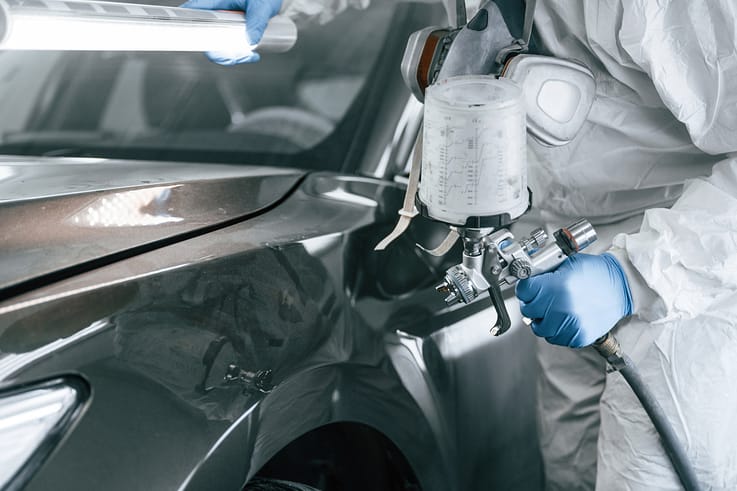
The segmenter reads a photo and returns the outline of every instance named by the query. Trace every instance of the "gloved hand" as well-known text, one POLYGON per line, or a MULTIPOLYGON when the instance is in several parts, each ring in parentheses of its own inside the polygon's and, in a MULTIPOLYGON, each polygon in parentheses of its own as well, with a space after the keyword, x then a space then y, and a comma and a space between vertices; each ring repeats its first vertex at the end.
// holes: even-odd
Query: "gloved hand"
POLYGON ((516 287, 516 294, 521 304, 521 311, 524 316, 533 319, 532 330, 538 336, 546 338, 550 343, 577 348, 588 346, 611 329, 621 319, 632 314, 632 298, 627 279, 618 261, 610 254, 595 255, 577 254, 569 258, 554 271, 519 281, 516 287))
MULTIPOLYGON (((206 10, 231 10, 244 11, 246 18, 246 30, 251 44, 257 44, 261 39, 269 20, 278 13, 281 7, 282 0, 190 0, 179 7, 206 10)), ((212 52, 207 53, 208 58, 221 65, 230 65, 255 62, 260 59, 260 54, 251 51, 248 46, 234 46, 232 50, 212 52)))

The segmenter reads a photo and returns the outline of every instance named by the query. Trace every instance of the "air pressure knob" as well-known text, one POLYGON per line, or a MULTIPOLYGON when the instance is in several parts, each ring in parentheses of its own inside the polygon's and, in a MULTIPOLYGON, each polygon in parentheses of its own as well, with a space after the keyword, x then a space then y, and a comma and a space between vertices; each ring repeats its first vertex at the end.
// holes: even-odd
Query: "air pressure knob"
POLYGON ((509 266, 509 270, 510 274, 518 279, 525 279, 529 278, 532 272, 532 268, 530 263, 526 260, 522 259, 515 259, 509 266))
POLYGON ((537 228, 531 232, 529 237, 521 240, 520 244, 525 251, 529 254, 533 253, 536 250, 544 246, 548 238, 547 234, 543 228, 537 228))

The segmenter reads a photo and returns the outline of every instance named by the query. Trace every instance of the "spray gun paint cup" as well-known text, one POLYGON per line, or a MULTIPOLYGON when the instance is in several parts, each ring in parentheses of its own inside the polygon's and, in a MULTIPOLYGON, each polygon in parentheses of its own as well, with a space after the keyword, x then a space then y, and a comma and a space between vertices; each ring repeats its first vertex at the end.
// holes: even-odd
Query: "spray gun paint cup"
POLYGON ((529 203, 527 187, 526 130, 524 103, 520 88, 513 82, 488 76, 463 76, 445 79, 427 88, 425 102, 422 171, 419 198, 430 218, 454 225, 467 225, 469 217, 491 217, 507 215, 510 220, 516 219, 527 210, 529 203))

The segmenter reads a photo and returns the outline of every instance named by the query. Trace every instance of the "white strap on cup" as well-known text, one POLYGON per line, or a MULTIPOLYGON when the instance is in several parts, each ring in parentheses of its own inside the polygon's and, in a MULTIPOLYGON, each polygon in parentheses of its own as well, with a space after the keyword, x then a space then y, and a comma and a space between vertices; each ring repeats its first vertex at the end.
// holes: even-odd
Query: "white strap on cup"
POLYGON ((534 14, 536 7, 537 0, 526 0, 526 5, 524 19, 522 38, 524 45, 525 49, 528 48, 531 37, 534 19, 534 14))
POLYGON ((456 228, 451 227, 448 233, 445 238, 436 248, 432 249, 427 249, 420 244, 416 244, 416 246, 425 252, 434 256, 442 256, 448 253, 460 236, 456 228))
POLYGON ((414 144, 412 161, 407 188, 405 194, 403 206, 398 212, 400 216, 398 221, 391 233, 375 246, 374 250, 378 251, 383 250, 401 235, 409 226, 412 220, 418 213, 415 207, 414 203, 418 188, 421 168, 422 154, 422 147, 423 129, 421 124, 414 144))
MULTIPOLYGON (((409 226, 413 218, 419 214, 414 204, 419 185, 419 179, 421 170, 423 130, 421 125, 414 145, 412 161, 407 188, 406 190, 402 208, 398 211, 399 219, 391 233, 375 246, 374 250, 378 251, 383 250, 401 235, 409 226)), ((457 240, 459 236, 458 232, 455 228, 451 228, 448 234, 439 246, 433 249, 428 249, 418 244, 416 244, 420 249, 434 256, 441 256, 446 254, 450 250, 457 240)))

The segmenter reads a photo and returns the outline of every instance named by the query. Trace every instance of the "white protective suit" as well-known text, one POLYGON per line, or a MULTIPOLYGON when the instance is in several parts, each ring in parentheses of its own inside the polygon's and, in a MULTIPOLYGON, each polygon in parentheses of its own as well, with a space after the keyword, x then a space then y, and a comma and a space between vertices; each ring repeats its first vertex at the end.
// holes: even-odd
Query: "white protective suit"
MULTIPOLYGON (((737 213, 737 161, 726 155, 737 150, 737 85, 729 84, 737 74, 737 4, 730 0, 542 0, 535 14, 536 27, 546 49, 554 55, 579 59, 592 68, 597 76, 597 97, 584 129, 569 146, 553 149, 531 145, 538 162, 530 168, 537 204, 546 215, 585 216, 600 224, 631 216, 627 221, 597 228, 606 236, 632 227, 641 211, 647 209, 639 232, 615 237, 612 251, 624 266, 633 291, 635 315, 617 328, 617 336, 659 399, 686 448, 701 482, 709 489, 737 489, 737 391, 731 387, 737 372, 737 213), (684 180, 687 188, 678 199, 684 180), (670 209, 662 207, 677 199, 670 209)), ((592 489, 615 490, 681 489, 679 483, 645 413, 619 374, 608 374, 599 413, 596 409, 603 366, 588 349, 577 352, 540 343, 539 358, 547 378, 541 382, 541 436, 549 489, 592 489), (599 414, 597 472, 592 470, 599 414)))
MULTIPOLYGON (((599 252, 610 247, 625 269, 633 294, 635 314, 617 327, 617 336, 662 404, 706 489, 737 490, 737 389, 732 385, 737 376, 737 160, 728 156, 737 149, 737 4, 732 0, 539 0, 534 21, 542 44, 551 55, 582 60, 596 75, 598 93, 587 122, 572 144, 548 149, 530 140, 530 182, 538 211, 526 217, 560 225, 575 217, 588 217, 597 227, 599 252)), ((545 378, 540 385, 541 438, 548 489, 654 490, 681 488, 648 418, 619 374, 605 375, 603 361, 589 348, 577 351, 549 345, 541 340, 539 356, 545 378)), ((347 6, 365 7, 369 0, 285 0, 285 14, 316 16, 323 22, 347 6)))

